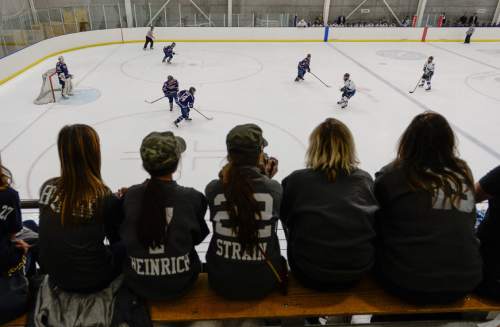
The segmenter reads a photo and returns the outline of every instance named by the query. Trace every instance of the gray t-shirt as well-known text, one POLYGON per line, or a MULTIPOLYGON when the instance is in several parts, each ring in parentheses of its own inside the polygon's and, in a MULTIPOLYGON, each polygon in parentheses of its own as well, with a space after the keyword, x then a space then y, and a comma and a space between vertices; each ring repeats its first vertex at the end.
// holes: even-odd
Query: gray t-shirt
MULTIPOLYGON (((207 185, 205 192, 210 207, 210 218, 213 224, 213 234, 207 254, 207 269, 210 285, 217 293, 227 298, 236 299, 251 299, 263 297, 278 287, 278 280, 265 260, 265 256, 257 248, 252 253, 241 251, 241 245, 232 230, 233 223, 224 209, 225 197, 221 180, 214 180, 207 185)), ((280 272, 283 267, 277 233, 277 225, 280 210, 282 191, 281 185, 265 176, 255 167, 246 167, 251 175, 253 181, 254 197, 262 206, 260 227, 258 235, 260 246, 275 268, 280 272)))
POLYGON ((193 189, 180 186, 174 181, 161 183, 167 222, 166 233, 167 244, 153 249, 147 249, 138 241, 136 227, 137 221, 140 217, 142 201, 147 182, 133 186, 127 192, 124 201, 125 220, 122 226, 120 234, 127 251, 127 257, 124 270, 126 283, 137 294, 148 299, 167 299, 179 297, 189 290, 201 270, 201 264, 195 246, 201 243, 209 233, 208 227, 204 219, 207 208, 206 200, 203 194, 193 189))
POLYGON ((445 194, 451 194, 452 190, 436 190, 435 199, 429 192, 411 189, 403 169, 392 163, 377 172, 374 187, 375 194, 381 208, 376 217, 377 245, 377 265, 384 278, 401 288, 418 292, 468 292, 474 289, 481 280, 482 266, 478 240, 474 232, 476 218, 474 193, 469 189, 462 194, 457 209, 445 200, 445 194))
POLYGON ((282 221, 288 232, 288 258, 293 272, 295 267, 304 275, 314 281, 322 283, 344 283, 358 280, 374 265, 374 215, 378 207, 373 192, 373 181, 370 175, 364 171, 359 169, 354 170, 350 175, 339 174, 334 182, 329 181, 324 172, 307 169, 302 169, 294 172, 283 180, 283 200, 281 210, 282 221))

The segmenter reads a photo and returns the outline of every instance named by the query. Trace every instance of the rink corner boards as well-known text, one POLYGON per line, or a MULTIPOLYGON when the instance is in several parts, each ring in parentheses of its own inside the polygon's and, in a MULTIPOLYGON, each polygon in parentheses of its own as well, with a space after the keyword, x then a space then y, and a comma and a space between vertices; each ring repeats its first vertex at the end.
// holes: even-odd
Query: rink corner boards
MULTIPOLYGON (((376 43, 415 42, 464 42, 460 39, 375 39, 339 39, 329 37, 326 34, 324 39, 167 39, 162 39, 156 40, 156 42, 163 43, 167 42, 206 43, 303 43, 314 42, 318 43, 322 42, 331 43, 376 43)), ((123 41, 118 41, 90 44, 66 49, 51 53, 39 59, 10 75, 0 80, 0 86, 15 78, 30 69, 42 62, 53 57, 66 53, 79 50, 96 47, 112 45, 138 43, 143 43, 145 40, 135 40, 123 41)), ((476 39, 472 42, 500 42, 500 39, 476 39)), ((15 53, 11 55, 16 55, 15 53)))

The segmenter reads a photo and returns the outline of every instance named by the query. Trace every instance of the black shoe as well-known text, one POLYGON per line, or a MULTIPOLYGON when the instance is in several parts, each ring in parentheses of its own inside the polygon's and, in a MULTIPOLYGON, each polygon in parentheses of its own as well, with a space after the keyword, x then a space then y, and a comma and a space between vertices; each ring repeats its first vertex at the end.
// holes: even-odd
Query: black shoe
POLYGON ((192 118, 187 118, 184 120, 188 121, 192 121, 192 118))
POLYGON ((177 120, 172 123, 176 126, 174 127, 177 127, 178 129, 179 126, 177 120))

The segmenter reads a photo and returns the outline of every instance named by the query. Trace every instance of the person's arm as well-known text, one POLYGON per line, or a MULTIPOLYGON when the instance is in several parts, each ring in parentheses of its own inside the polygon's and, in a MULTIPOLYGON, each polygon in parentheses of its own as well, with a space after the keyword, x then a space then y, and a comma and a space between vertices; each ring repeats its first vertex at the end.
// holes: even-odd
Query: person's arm
POLYGON ((120 226, 124 220, 123 202, 123 198, 119 199, 113 194, 107 197, 104 201, 103 206, 103 210, 105 229, 106 238, 109 240, 110 244, 116 243, 120 240, 119 231, 120 226))
POLYGON ((289 181, 289 177, 282 180, 282 187, 283 191, 280 212, 280 220, 282 224, 287 240, 288 240, 289 230, 289 224, 291 209, 294 201, 290 189, 291 187, 289 181))
POLYGON ((196 216, 198 223, 199 229, 194 230, 192 234, 192 238, 195 245, 199 245, 206 238, 209 233, 209 229, 205 220, 205 216, 207 211, 208 205, 207 200, 203 194, 198 192, 197 197, 198 197, 197 202, 197 207, 196 216))
POLYGON ((481 202, 494 197, 500 196, 500 166, 498 166, 489 172, 477 182, 475 186, 475 190, 476 202, 481 202))
POLYGON ((476 203, 478 203, 482 202, 491 198, 492 196, 484 191, 482 188, 480 183, 478 181, 475 185, 475 197, 476 203))

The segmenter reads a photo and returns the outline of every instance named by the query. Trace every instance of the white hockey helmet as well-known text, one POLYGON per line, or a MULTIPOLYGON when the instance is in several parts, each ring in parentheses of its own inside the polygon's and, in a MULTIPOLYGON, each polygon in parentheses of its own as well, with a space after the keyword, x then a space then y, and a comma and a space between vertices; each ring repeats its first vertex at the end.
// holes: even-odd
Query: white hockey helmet
POLYGON ((64 62, 64 57, 63 56, 59 56, 58 59, 59 62, 64 62))

